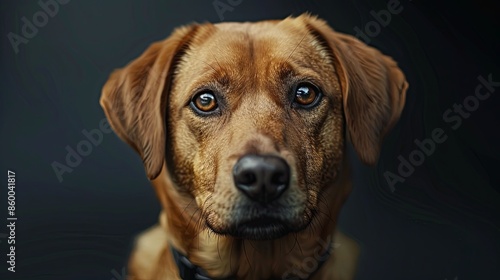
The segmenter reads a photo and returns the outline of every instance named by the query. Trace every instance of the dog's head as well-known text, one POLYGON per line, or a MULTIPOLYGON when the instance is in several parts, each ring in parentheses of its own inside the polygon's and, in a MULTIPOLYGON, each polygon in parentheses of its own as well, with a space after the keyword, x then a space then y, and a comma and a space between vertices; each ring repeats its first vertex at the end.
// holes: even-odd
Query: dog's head
POLYGON ((206 225, 217 233, 250 239, 276 238, 306 228, 314 218, 321 203, 330 203, 322 194, 329 188, 333 188, 343 165, 345 139, 347 134, 361 160, 369 164, 376 163, 382 138, 399 117, 404 104, 407 85, 404 75, 393 60, 352 37, 335 32, 319 19, 306 15, 279 21, 267 21, 255 23, 229 23, 193 25, 178 29, 166 40, 153 44, 143 55, 112 75, 104 87, 101 103, 115 132, 141 155, 149 178, 156 178, 166 163, 176 190, 194 198, 206 225))

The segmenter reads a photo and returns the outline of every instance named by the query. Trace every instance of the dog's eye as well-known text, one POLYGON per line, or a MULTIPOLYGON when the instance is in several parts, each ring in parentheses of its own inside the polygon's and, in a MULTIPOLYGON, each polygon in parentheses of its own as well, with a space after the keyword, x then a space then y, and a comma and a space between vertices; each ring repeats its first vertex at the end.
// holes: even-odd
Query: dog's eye
POLYGON ((208 113, 213 111, 217 109, 218 108, 218 104, 216 98, 212 92, 208 91, 204 91, 195 95, 191 101, 191 106, 195 108, 197 110, 203 113, 208 113))
POLYGON ((296 86, 295 92, 294 103, 304 108, 308 108, 312 107, 317 104, 320 98, 320 93, 319 89, 315 86, 309 83, 301 83, 296 86))

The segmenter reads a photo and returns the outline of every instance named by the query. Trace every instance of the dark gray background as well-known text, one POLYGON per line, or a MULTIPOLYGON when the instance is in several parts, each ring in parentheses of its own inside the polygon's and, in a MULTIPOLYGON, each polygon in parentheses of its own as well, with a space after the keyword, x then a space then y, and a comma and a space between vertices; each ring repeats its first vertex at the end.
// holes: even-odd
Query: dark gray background
MULTIPOLYGON (((134 236, 156 222, 159 206, 138 156, 114 134, 105 134, 102 142, 59 182, 51 166, 54 161, 64 163, 68 145, 74 149, 85 137, 81 131, 96 129, 105 115, 98 104, 101 88, 112 70, 122 66, 139 55, 153 42, 167 37, 174 27, 192 22, 221 22, 212 1, 122 1, 74 0, 59 7, 59 12, 15 53, 6 34, 10 32, 22 34, 22 16, 30 19, 41 9, 36 1, 1 1, 0 129, 0 159, 1 175, 13 169, 17 176, 16 274, 6 271, 7 240, 0 235, 0 279, 123 279, 122 273, 134 236)), ((410 84, 407 101, 401 120, 386 140, 379 164, 375 169, 363 166, 353 157, 355 188, 342 212, 340 227, 360 242, 362 250, 357 279, 500 279, 500 195, 498 115, 500 99, 498 89, 455 131, 441 119, 444 111, 473 93, 478 84, 477 77, 492 74, 494 80, 500 80, 497 54, 500 47, 498 16, 499 8, 487 1, 401 1, 403 9, 370 43, 399 62, 410 84), (383 177, 384 171, 397 171, 398 155, 406 157, 415 147, 414 140, 429 137, 435 127, 444 127, 449 137, 404 183, 398 183, 392 193, 383 177)), ((249 21, 280 18, 309 11, 325 19, 338 31, 353 34, 355 25, 362 28, 373 19, 369 11, 384 9, 388 0, 349 1, 244 1, 232 11, 224 13, 224 21, 249 21)), ((5 222, 7 184, 2 182, 0 220, 5 222)), ((0 234, 8 231, 1 221, 0 234)))

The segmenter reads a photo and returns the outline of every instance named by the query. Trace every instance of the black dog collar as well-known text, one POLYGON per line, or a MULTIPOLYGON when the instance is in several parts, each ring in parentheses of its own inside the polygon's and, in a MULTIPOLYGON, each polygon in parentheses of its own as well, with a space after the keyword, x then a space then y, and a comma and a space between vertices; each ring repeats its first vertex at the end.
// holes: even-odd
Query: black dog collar
MULTIPOLYGON (((179 271, 179 276, 184 280, 236 280, 236 277, 220 278, 210 278, 207 274, 202 268, 195 265, 185 256, 177 250, 172 246, 170 246, 171 251, 179 271)), ((327 249, 320 258, 317 267, 315 271, 309 274, 309 277, 316 273, 329 258, 331 254, 331 249, 332 243, 330 242, 327 249)), ((301 278, 297 276, 293 276, 292 278, 287 278, 285 279, 304 280, 308 278, 301 278)))
MULTIPOLYGON (((178 251, 172 246, 170 246, 171 251, 179 271, 179 276, 184 280, 215 280, 217 279, 208 277, 206 272, 201 268, 191 263, 188 258, 178 251)), ((237 278, 218 278, 221 280, 234 280, 237 278)))

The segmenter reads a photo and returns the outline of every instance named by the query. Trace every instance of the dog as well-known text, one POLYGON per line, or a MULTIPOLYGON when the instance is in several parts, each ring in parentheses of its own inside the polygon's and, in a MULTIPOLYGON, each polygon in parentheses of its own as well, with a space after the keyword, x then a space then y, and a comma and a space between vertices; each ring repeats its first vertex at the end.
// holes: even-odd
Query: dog
POLYGON ((129 261, 129 279, 354 279, 359 249, 356 242, 336 229, 339 212, 351 189, 350 170, 346 155, 346 147, 349 140, 362 163, 373 165, 377 162, 383 138, 399 118, 404 106, 408 84, 403 73, 394 60, 351 36, 336 32, 324 21, 307 13, 297 17, 248 23, 193 24, 176 29, 167 39, 153 44, 139 57, 123 68, 113 72, 103 87, 100 103, 114 131, 139 154, 162 206, 159 222, 138 237, 129 261))

